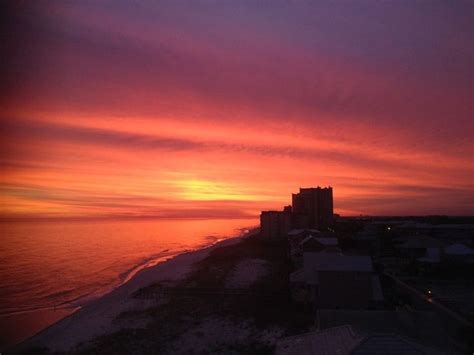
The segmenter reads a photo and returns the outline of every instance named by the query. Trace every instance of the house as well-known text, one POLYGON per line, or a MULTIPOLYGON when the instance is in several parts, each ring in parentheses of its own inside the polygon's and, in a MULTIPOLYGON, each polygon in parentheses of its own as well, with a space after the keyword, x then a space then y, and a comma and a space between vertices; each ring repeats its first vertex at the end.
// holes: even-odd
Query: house
POLYGON ((325 251, 340 252, 342 251, 339 247, 338 239, 334 237, 316 237, 315 240, 325 247, 325 251))
POLYGON ((318 242, 316 238, 310 235, 297 244, 290 248, 289 249, 289 253, 290 259, 295 269, 299 269, 303 267, 303 254, 306 252, 320 252, 325 250, 325 246, 319 242, 318 242))
POLYGON ((362 336, 355 333, 350 325, 343 325, 322 330, 310 332, 295 336, 284 338, 277 342, 275 352, 276 355, 372 355, 378 354, 391 355, 417 355, 426 354, 430 351, 420 344, 396 334, 373 334, 362 336))
POLYGON ((284 338, 278 341, 276 345, 275 352, 276 355, 291 355, 316 354, 320 355, 349 354, 350 351, 363 339, 354 333, 349 325, 346 325, 322 330, 310 332, 295 336, 284 338))
POLYGON ((428 235, 434 238, 450 242, 454 241, 459 242, 468 242, 474 238, 474 224, 437 224, 423 223, 412 221, 406 221, 394 227, 397 231, 405 235, 428 235))
MULTIPOLYGON (((318 230, 312 229, 293 229, 287 233, 288 247, 288 254, 291 260, 292 256, 297 254, 301 249, 302 245, 306 243, 311 239, 316 236, 320 236, 322 234, 318 230)), ((318 243, 319 248, 322 250, 324 247, 318 243)))
POLYGON ((439 248, 427 248, 425 256, 418 258, 417 261, 419 268, 420 272, 424 273, 436 271, 439 268, 441 260, 441 249, 439 248))
POLYGON ((419 258, 426 257, 434 258, 438 254, 440 253, 440 250, 444 244, 444 243, 436 239, 430 237, 424 236, 411 236, 406 239, 406 241, 396 246, 399 250, 402 257, 410 261, 414 261, 419 258))
POLYGON ((455 243, 445 248, 443 257, 444 261, 455 264, 474 264, 474 249, 471 248, 463 244, 459 243, 455 243))
POLYGON ((404 337, 394 334, 374 334, 366 337, 349 352, 350 355, 368 355, 373 354, 396 355, 418 355, 427 354, 427 351, 420 345, 404 337))
POLYGON ((335 309, 339 308, 358 309, 363 309, 376 307, 384 301, 378 276, 374 273, 370 256, 349 256, 336 253, 321 252, 317 253, 307 251, 303 255, 303 268, 290 275, 290 286, 293 299, 298 302, 310 303, 317 308, 324 308, 335 309))
POLYGON ((306 252, 319 252, 323 251, 332 252, 342 252, 338 246, 338 242, 337 238, 331 237, 323 237, 320 231, 313 229, 298 229, 288 232, 288 255, 296 270, 303 266, 303 254, 306 252))
POLYGON ((290 246, 294 244, 298 244, 304 239, 308 237, 308 236, 321 237, 322 235, 320 231, 316 229, 291 229, 287 234, 288 241, 290 246))

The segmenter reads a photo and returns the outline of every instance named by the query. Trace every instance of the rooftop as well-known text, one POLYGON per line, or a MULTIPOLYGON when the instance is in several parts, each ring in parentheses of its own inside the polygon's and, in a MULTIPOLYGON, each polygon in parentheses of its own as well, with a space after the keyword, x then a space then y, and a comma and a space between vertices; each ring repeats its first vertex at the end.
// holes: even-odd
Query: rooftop
POLYGON ((338 244, 338 240, 337 238, 325 237, 318 237, 316 238, 315 238, 318 242, 325 246, 337 246, 338 244))
POLYGON ((303 269, 298 269, 300 270, 295 271, 290 274, 290 282, 295 283, 300 283, 305 282, 304 271, 303 269))
POLYGON ((442 242, 436 239, 428 237, 420 236, 412 236, 404 243, 399 246, 399 248, 408 249, 429 248, 439 247, 444 246, 442 242))
POLYGON ((305 233, 317 235, 321 233, 319 230, 315 229, 293 229, 287 233, 289 237, 290 236, 296 236, 305 233))
POLYGON ((373 270, 371 257, 365 256, 350 256, 333 253, 314 253, 308 252, 303 254, 305 271, 308 270, 308 272, 317 271, 355 271, 372 272, 373 270))
POLYGON ((277 342, 275 354, 279 355, 306 354, 331 355, 338 355, 349 354, 351 349, 360 342, 361 338, 356 336, 349 325, 345 325, 319 331, 315 331, 295 336, 284 338, 277 342))
POLYGON ((397 355, 401 354, 408 355, 415 355, 424 354, 425 352, 421 350, 419 346, 400 336, 392 334, 380 334, 378 335, 372 335, 367 337, 358 344, 350 353, 352 355, 377 355, 381 354, 388 355, 397 355))
POLYGON ((451 255, 474 255, 474 249, 470 248, 465 245, 460 243, 456 243, 445 248, 445 253, 451 255))
POLYGON ((374 334, 363 337, 354 333, 353 328, 349 325, 343 325, 322 330, 310 332, 295 336, 284 338, 277 342, 275 352, 276 355, 298 355, 302 354, 315 355, 377 355, 381 354, 388 355, 414 355, 425 354, 424 348, 404 337, 394 334, 374 334))

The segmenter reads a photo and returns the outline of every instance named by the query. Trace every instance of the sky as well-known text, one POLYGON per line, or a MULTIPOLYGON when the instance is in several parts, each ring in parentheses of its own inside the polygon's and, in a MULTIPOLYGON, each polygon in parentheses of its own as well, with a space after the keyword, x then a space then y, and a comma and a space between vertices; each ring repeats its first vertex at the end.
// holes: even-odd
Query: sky
POLYGON ((3 3, 1 79, 0 111, 2 138, 0 145, 1 218, 140 217, 173 218, 255 218, 261 210, 282 208, 300 187, 333 186, 335 212, 344 215, 420 215, 429 214, 474 215, 474 162, 472 2, 468 1, 259 1, 135 1, 26 1, 3 3))

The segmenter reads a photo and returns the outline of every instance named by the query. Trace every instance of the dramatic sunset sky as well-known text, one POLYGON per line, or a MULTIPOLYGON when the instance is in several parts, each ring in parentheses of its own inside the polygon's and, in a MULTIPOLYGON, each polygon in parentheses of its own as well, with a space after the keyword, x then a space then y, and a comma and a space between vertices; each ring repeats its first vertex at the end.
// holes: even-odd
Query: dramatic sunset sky
POLYGON ((290 194, 302 187, 333 185, 336 212, 345 215, 372 214, 438 214, 465 215, 474 213, 474 161, 472 9, 472 1, 338 1, 208 1, 23 1, 13 2, 3 10, 0 113, 2 134, 1 153, 1 217, 103 217, 138 216, 208 218, 257 216, 262 209, 279 208, 291 200, 290 194))

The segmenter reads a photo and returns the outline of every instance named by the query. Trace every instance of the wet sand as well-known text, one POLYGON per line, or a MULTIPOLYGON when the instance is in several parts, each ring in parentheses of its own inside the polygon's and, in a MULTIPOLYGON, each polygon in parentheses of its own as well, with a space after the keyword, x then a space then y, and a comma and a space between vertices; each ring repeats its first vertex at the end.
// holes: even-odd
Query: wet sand
MULTIPOLYGON (((87 304, 83 308, 52 325, 15 347, 15 351, 34 347, 47 348, 52 351, 66 351, 78 345, 101 335, 110 333, 117 330, 112 322, 121 312, 139 307, 142 301, 130 297, 134 292, 142 288, 161 281, 177 281, 183 279, 190 271, 194 263, 203 259, 208 255, 210 251, 221 246, 234 244, 240 241, 242 237, 227 239, 205 248, 181 254, 155 266, 142 270, 126 283, 109 293, 87 304)), ((53 315, 46 315, 44 320, 51 319, 51 323, 55 322, 49 317, 53 315)), ((38 324, 38 329, 42 328, 38 324)))

